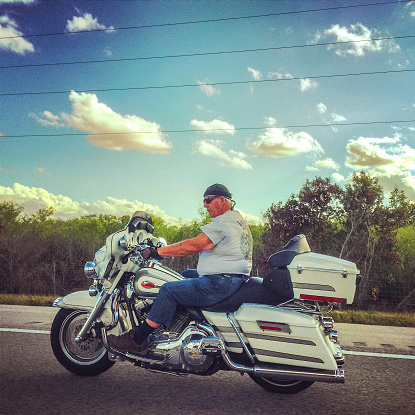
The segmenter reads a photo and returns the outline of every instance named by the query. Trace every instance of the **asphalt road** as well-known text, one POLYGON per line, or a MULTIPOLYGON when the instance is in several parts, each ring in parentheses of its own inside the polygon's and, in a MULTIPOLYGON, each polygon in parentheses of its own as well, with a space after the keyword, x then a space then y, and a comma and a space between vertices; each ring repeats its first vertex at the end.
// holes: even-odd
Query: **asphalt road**
MULTIPOLYGON (((79 377, 68 372, 54 358, 47 333, 49 321, 57 310, 47 309, 45 318, 40 308, 0 306, 0 411, 1 415, 38 414, 118 414, 141 413, 150 415, 179 414, 224 414, 228 415, 259 414, 388 414, 411 415, 415 413, 415 366, 414 329, 403 330, 394 328, 376 327, 372 336, 352 338, 349 348, 350 353, 367 353, 363 356, 351 354, 346 357, 346 384, 315 383, 312 387, 298 394, 285 396, 267 392, 251 381, 249 377, 234 373, 219 373, 210 377, 189 376, 181 377, 152 373, 136 367, 129 363, 118 363, 106 373, 94 378, 79 377), (377 347, 373 348, 370 344, 375 337, 377 347), (14 327, 21 331, 5 331, 14 327), (384 333, 384 337, 376 339, 379 333, 384 333)), ((344 331, 346 340, 351 333, 362 331, 366 335, 370 330, 369 326, 350 327, 342 325, 340 336, 344 331)))

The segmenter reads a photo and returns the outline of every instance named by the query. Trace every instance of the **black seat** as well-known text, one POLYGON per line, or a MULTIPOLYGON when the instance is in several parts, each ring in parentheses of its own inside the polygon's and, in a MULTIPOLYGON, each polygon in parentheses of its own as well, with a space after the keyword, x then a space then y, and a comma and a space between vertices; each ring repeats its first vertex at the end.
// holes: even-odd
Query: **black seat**
POLYGON ((250 278, 247 282, 243 284, 239 290, 232 296, 212 306, 201 308, 204 310, 212 312, 233 312, 239 309, 240 306, 245 303, 250 303, 270 305, 278 305, 291 299, 291 298, 269 290, 263 287, 262 278, 250 278))

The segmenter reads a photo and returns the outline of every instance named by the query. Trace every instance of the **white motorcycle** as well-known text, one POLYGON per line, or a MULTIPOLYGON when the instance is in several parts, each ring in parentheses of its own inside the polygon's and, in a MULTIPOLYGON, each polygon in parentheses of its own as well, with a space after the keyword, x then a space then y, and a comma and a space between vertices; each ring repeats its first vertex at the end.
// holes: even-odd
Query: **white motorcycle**
POLYGON ((318 382, 344 383, 344 371, 339 368, 345 363, 340 347, 336 344, 337 333, 333 328, 333 319, 327 316, 334 303, 352 304, 360 276, 355 264, 333 257, 312 253, 304 235, 297 235, 279 252, 271 256, 269 262, 272 270, 265 278, 249 278, 233 296, 210 307, 178 307, 170 327, 156 329, 148 339, 150 350, 145 356, 119 352, 110 348, 107 339, 108 334, 118 335, 136 327, 145 321, 161 285, 166 282, 180 280, 184 277, 155 260, 145 260, 140 253, 148 246, 155 245, 162 246, 162 242, 154 237, 151 217, 139 211, 133 215, 125 228, 109 236, 104 247, 97 252, 94 261, 85 264, 85 274, 94 281, 89 290, 75 292, 55 301, 53 305, 60 308, 53 322, 51 330, 51 345, 57 360, 68 370, 78 375, 93 376, 106 372, 117 361, 129 361, 148 370, 178 374, 212 375, 220 370, 234 371, 247 374, 260 386, 269 391, 286 394, 299 392, 318 382))

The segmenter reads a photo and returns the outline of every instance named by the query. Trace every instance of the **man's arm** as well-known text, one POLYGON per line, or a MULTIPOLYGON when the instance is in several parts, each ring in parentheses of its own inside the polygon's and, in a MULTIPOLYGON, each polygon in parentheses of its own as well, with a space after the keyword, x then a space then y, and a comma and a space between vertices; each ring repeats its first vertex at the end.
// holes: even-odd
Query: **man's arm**
POLYGON ((190 239, 174 244, 158 248, 158 253, 162 256, 181 257, 186 256, 192 254, 197 254, 203 251, 213 248, 214 246, 213 242, 208 238, 206 234, 202 233, 197 236, 197 237, 190 239))

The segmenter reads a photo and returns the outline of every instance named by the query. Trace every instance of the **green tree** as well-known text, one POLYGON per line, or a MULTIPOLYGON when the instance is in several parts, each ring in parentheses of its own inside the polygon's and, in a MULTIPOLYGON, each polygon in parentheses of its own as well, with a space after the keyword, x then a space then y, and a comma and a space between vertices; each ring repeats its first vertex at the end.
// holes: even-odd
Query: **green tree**
POLYGON ((280 202, 271 206, 265 213, 266 224, 263 234, 262 243, 264 248, 260 255, 259 263, 262 269, 266 269, 269 256, 281 249, 293 237, 299 234, 305 234, 312 249, 317 252, 324 253, 333 251, 334 238, 337 231, 335 224, 341 220, 342 211, 339 201, 341 191, 339 187, 331 182, 329 178, 323 179, 318 177, 311 181, 307 180, 297 196, 293 194, 286 203, 280 202))

